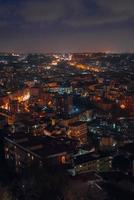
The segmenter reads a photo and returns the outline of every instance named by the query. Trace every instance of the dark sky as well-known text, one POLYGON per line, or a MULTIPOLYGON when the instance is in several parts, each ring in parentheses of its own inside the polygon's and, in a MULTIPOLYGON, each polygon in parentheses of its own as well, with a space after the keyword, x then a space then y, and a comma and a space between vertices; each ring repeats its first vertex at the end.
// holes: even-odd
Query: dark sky
POLYGON ((0 0, 0 51, 32 52, 71 52, 94 51, 134 52, 134 0, 0 0))

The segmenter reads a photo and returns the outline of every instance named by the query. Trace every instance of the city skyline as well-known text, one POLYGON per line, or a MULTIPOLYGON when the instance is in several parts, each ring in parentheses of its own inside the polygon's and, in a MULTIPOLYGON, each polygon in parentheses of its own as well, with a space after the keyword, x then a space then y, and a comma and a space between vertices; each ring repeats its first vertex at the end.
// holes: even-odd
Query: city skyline
POLYGON ((123 0, 113 1, 105 0, 99 1, 95 0, 85 1, 80 0, 69 2, 66 0, 56 0, 58 1, 50 0, 42 0, 38 1, 34 0, 26 1, 7 0, 5 1, 1 0, 0 3, 0 35, 1 51, 5 52, 6 51, 25 53, 30 52, 83 52, 96 52, 100 51, 105 52, 134 52, 134 41, 133 36, 134 30, 133 26, 134 22, 134 2, 130 0, 129 1, 123 0))
POLYGON ((0 200, 99 200, 134 200, 134 85, 134 0, 17 0, 0 0, 0 200))

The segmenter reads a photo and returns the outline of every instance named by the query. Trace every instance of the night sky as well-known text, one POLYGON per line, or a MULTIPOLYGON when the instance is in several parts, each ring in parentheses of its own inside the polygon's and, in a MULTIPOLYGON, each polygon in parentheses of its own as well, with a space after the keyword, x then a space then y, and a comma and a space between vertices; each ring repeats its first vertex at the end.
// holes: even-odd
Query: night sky
POLYGON ((0 0, 0 51, 30 52, 70 52, 95 51, 118 52, 134 52, 134 0, 0 0))

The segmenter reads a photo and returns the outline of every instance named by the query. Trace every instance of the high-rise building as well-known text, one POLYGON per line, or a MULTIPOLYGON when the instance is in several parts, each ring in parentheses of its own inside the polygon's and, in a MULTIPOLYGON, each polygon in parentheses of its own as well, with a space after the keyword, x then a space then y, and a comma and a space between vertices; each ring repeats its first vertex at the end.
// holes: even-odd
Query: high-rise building
POLYGON ((80 142, 80 144, 86 144, 87 142, 87 124, 84 122, 78 121, 69 125, 69 129, 68 134, 69 136, 77 138, 80 142))
POLYGON ((55 107, 58 114, 67 116, 70 112, 72 110, 73 104, 73 97, 72 95, 64 94, 63 95, 57 94, 55 98, 55 107))

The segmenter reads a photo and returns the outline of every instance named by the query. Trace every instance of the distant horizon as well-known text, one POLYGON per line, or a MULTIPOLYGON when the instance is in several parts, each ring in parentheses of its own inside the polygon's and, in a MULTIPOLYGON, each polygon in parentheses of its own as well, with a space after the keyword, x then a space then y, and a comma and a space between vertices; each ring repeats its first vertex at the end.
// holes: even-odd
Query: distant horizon
POLYGON ((77 52, 79 51, 69 52, 61 52, 59 51, 55 52, 57 51, 50 52, 52 51, 48 52, 42 52, 38 51, 30 52, 31 51, 27 52, 13 51, 0 51, 0 54, 14 54, 12 53, 17 54, 88 54, 92 53, 91 54, 95 53, 99 53, 112 54, 134 54, 134 50, 133 52, 125 51, 127 52, 123 51, 125 52, 117 52, 115 51, 116 52, 112 51, 110 52, 104 51, 81 51, 77 52))

